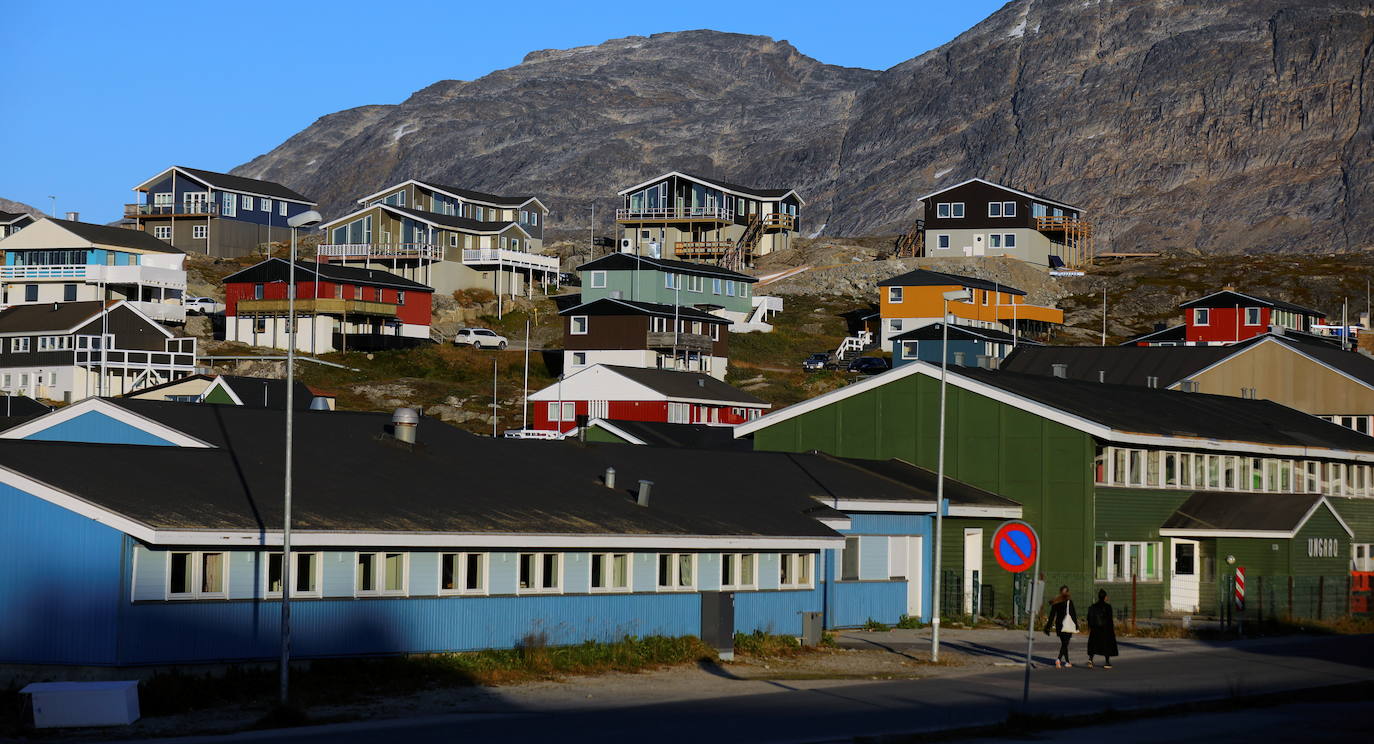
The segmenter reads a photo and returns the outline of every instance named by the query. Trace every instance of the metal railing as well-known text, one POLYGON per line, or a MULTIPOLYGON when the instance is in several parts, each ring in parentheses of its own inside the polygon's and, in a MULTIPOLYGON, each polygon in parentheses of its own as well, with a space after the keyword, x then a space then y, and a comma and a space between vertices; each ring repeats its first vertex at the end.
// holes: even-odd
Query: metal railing
POLYGON ((88 266, 84 265, 8 265, 0 267, 0 279, 8 280, 15 279, 64 279, 71 278, 78 279, 87 277, 88 266))
POLYGON ((557 257, 548 256, 505 249, 464 249, 462 255, 462 263, 467 264, 477 264, 481 265, 498 264, 549 271, 559 271, 559 261, 557 257))
POLYGON ((732 221, 735 216, 734 210, 726 207, 718 206, 704 206, 702 207, 687 207, 621 208, 616 210, 616 220, 621 221, 636 221, 645 220, 654 221, 671 220, 702 219, 724 221, 732 221))
POLYGON ((111 284, 139 284, 177 289, 185 289, 186 271, 155 266, 90 264, 86 265, 14 265, 0 266, 0 280, 73 279, 84 279, 90 282, 103 282, 111 284))
POLYGON ((689 351, 710 352, 713 348, 713 340, 705 334, 689 333, 675 333, 671 331, 664 332, 648 332, 645 344, 650 348, 676 348, 689 351))
POLYGON ((381 243, 366 243, 362 244, 322 244, 317 247, 317 256, 347 259, 351 258, 368 259, 414 259, 440 261, 444 259, 444 247, 436 244, 420 243, 401 243, 397 244, 381 243))
POLYGON ((204 202, 188 202, 168 204, 125 204, 124 214, 129 217, 140 216, 204 215, 218 215, 220 211, 218 202, 206 201, 204 202))
POLYGON ((73 350, 74 364, 78 366, 100 366, 134 368, 147 368, 192 370, 195 365, 195 353, 187 353, 163 351, 131 350, 113 348, 106 350, 88 348, 73 350))

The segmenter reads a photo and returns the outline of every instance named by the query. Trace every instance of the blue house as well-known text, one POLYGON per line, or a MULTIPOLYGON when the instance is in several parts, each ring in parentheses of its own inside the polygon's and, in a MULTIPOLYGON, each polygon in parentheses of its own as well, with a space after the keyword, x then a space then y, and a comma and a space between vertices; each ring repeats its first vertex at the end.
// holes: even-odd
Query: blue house
POLYGON ((1031 346, 1044 346, 1040 343, 1026 339, 1018 339, 1008 332, 995 329, 949 324, 947 341, 944 335, 944 323, 936 322, 891 337, 892 365, 896 367, 918 360, 936 364, 940 363, 943 350, 949 364, 963 366, 992 366, 1009 355, 1018 345, 1031 346))
MULTIPOLYGON (((294 653, 302 658, 509 648, 534 633, 557 645, 653 634, 677 635, 764 631, 799 635, 805 612, 825 612, 826 585, 850 520, 823 502, 828 493, 850 496, 881 490, 882 477, 807 454, 710 451, 482 438, 422 417, 409 442, 385 414, 302 410, 296 414, 291 592, 294 653), (727 628, 703 609, 703 597, 714 592, 730 598, 735 611, 727 628)), ((0 640, 2 663, 126 666, 272 659, 276 655, 284 567, 281 553, 282 421, 279 410, 129 399, 88 399, 0 432, 0 563, 0 601, 8 625, 0 640)))
POLYGON ((142 202, 125 205, 125 216, 135 222, 136 227, 188 253, 200 253, 220 257, 238 257, 254 253, 264 243, 289 240, 288 219, 316 207, 315 201, 278 183, 180 166, 173 166, 133 187, 142 197, 142 202))

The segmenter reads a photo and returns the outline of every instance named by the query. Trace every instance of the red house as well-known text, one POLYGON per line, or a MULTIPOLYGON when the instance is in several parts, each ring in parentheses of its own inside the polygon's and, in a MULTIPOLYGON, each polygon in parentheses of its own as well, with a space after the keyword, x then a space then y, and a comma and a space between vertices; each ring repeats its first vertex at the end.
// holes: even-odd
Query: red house
POLYGON ((1184 324, 1155 331, 1131 340, 1126 344, 1142 346, 1222 345, 1236 343, 1277 330, 1310 333, 1325 319, 1325 313, 1283 301, 1246 294, 1228 288, 1180 305, 1184 312, 1184 324))
MULTIPOLYGON (((377 350, 407 347, 429 342, 433 288, 381 270, 299 261, 295 264, 296 297, 296 350, 317 353, 339 350, 377 350)), ((289 344, 287 322, 290 264, 281 258, 271 258, 224 278, 225 298, 226 340, 283 349, 289 344)))
POLYGON ((576 427, 578 418, 675 423, 733 425, 756 419, 772 405, 704 373, 615 366, 598 364, 586 368, 530 396, 534 429, 566 432, 576 427))

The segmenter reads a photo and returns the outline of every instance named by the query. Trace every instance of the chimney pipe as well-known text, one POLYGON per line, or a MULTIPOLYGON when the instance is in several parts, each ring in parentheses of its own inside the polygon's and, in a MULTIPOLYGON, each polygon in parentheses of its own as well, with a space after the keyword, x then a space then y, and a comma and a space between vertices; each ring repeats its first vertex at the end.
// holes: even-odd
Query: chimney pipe
POLYGON ((607 467, 605 471, 603 480, 604 484, 607 488, 614 489, 616 482, 616 470, 612 467, 607 467))
POLYGON ((67 211, 65 218, 68 221, 79 221, 79 212, 75 211, 67 211))
POLYGON ((1063 378, 1067 377, 1067 363, 1054 363, 1052 366, 1052 372, 1054 377, 1063 378))
POLYGON ((648 507, 653 482, 648 480, 639 480, 639 487, 636 499, 636 503, 641 506, 648 507))
POLYGON ((397 440, 413 445, 416 441, 416 432, 419 420, 419 416, 415 409, 402 407, 395 409, 392 417, 393 435, 397 440))

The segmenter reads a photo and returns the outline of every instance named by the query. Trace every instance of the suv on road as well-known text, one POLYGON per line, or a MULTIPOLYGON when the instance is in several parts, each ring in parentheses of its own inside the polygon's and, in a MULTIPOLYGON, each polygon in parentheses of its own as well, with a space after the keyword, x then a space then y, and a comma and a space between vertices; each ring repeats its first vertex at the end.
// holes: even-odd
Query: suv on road
POLYGON ((210 297, 187 297, 184 302, 185 310, 189 313, 198 313, 204 315, 212 314, 223 310, 222 305, 210 297))
POLYGON ((829 353, 811 353, 802 363, 802 369, 808 371, 814 371, 832 369, 837 369, 838 365, 833 362, 829 353))
POLYGON ((887 359, 882 357, 858 357, 850 362, 847 368, 849 372, 854 372, 862 374, 876 374, 889 370, 891 366, 887 359))
POLYGON ((483 328, 464 328, 459 330, 454 334, 453 343, 457 346, 471 346, 475 348, 488 348, 505 349, 508 345, 508 339, 491 330, 483 328))

